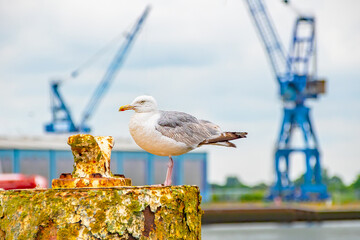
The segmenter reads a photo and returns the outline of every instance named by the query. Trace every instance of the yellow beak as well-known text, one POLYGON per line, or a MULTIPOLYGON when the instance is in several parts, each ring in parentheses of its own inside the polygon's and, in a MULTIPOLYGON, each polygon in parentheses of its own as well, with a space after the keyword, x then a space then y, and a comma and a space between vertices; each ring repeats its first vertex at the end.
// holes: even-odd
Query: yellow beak
POLYGON ((129 104, 130 105, 125 105, 120 107, 119 110, 119 111, 134 110, 134 107, 133 106, 129 104))

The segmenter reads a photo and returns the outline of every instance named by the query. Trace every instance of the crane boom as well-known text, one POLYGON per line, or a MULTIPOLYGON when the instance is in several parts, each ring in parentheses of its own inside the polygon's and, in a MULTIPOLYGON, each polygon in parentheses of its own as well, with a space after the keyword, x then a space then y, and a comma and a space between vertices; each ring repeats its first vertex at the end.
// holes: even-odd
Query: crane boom
POLYGON ((286 55, 282 44, 278 37, 275 27, 273 25, 265 7, 261 0, 246 0, 252 17, 260 35, 265 48, 273 70, 275 76, 279 83, 283 81, 284 76, 288 67, 286 55))
POLYGON ((79 127, 81 131, 87 128, 86 123, 98 105, 101 99, 107 90, 114 79, 118 71, 122 64, 129 49, 146 18, 151 8, 148 6, 143 13, 131 31, 127 36, 126 42, 120 47, 102 79, 101 83, 99 85, 96 89, 86 107, 83 113, 79 127))
MULTIPOLYGON (((129 33, 126 37, 126 41, 120 47, 108 68, 100 83, 93 94, 84 111, 79 125, 76 125, 72 119, 70 110, 65 103, 59 89, 60 80, 53 81, 51 84, 51 96, 50 94, 51 101, 52 121, 45 125, 45 132, 56 133, 81 132, 90 132, 90 129, 86 123, 98 105, 101 99, 112 82, 125 59, 126 55, 129 51, 130 47, 146 18, 151 8, 148 6, 129 33)), ((79 73, 76 71, 71 75, 75 76, 79 73)))

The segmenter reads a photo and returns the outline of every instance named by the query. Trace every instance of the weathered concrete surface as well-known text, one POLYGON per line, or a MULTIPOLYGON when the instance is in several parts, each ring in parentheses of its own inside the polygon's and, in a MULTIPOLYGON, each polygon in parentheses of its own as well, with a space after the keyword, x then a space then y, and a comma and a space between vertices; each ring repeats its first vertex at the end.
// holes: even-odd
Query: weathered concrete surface
POLYGON ((145 186, 143 187, 126 187, 78 189, 18 190, 0 191, 0 239, 12 240, 17 239, 21 240, 42 239, 64 239, 68 240, 75 239, 201 239, 201 219, 202 211, 200 207, 201 198, 199 194, 199 188, 195 186, 171 186, 167 187, 157 186, 145 186))

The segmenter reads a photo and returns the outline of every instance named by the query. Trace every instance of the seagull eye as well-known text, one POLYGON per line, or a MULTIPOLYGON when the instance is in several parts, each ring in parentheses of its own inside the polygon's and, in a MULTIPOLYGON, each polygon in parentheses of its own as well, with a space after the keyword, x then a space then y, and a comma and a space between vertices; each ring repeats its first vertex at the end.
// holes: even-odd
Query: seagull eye
POLYGON ((139 102, 141 103, 139 104, 144 104, 145 102, 145 100, 143 100, 139 102))

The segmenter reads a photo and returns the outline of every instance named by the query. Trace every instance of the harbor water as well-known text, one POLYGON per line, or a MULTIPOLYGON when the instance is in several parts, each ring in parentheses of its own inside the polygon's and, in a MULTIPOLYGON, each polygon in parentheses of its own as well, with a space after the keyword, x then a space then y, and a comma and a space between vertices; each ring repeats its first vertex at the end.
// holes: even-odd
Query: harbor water
POLYGON ((283 223, 279 224, 275 223, 264 223, 242 224, 222 224, 206 225, 202 227, 202 239, 207 240, 270 240, 339 240, 360 240, 360 221, 336 221, 332 222, 312 223, 288 223, 290 224, 283 223))

